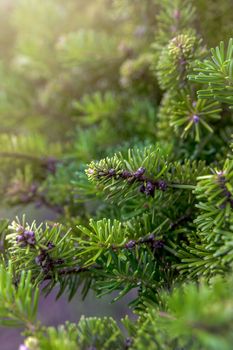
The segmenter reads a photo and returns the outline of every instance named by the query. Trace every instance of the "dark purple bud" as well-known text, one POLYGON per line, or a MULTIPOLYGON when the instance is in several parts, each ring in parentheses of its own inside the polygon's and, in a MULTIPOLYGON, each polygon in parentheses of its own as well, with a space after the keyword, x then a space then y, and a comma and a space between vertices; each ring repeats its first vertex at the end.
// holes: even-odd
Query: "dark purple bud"
POLYGON ((132 240, 130 241, 125 244, 125 248, 127 249, 131 249, 135 247, 136 243, 136 242, 132 240))
POLYGON ((53 263, 57 263, 55 264, 60 265, 64 263, 64 259, 58 259, 53 263))
POLYGON ((134 177, 137 178, 139 178, 145 173, 146 169, 142 167, 141 167, 134 173, 134 177))
POLYGON ((218 174, 218 182, 220 185, 221 186, 225 187, 226 180, 224 176, 219 176, 218 174))
POLYGON ((39 254, 35 259, 36 264, 38 265, 42 265, 42 264, 46 258, 46 256, 45 252, 43 252, 39 254))
POLYGON ((129 171, 125 170, 124 170, 121 175, 122 178, 125 179, 126 179, 132 176, 132 175, 129 171))
POLYGON ((140 238, 139 241, 139 243, 151 243, 153 242, 155 237, 153 233, 150 233, 148 236, 140 238))
POLYGON ((154 247, 152 248, 158 249, 163 248, 164 244, 165 243, 161 240, 156 240, 158 241, 154 241, 152 246, 154 247))
POLYGON ((43 257, 43 259, 39 265, 40 265, 44 272, 44 273, 48 273, 53 267, 54 265, 52 260, 49 255, 44 253, 43 251, 42 253, 41 260, 43 257))
POLYGON ((53 249, 55 246, 52 242, 48 242, 47 246, 48 248, 49 249, 53 249))
POLYGON ((154 241, 154 234, 152 233, 153 234, 149 234, 146 239, 147 243, 148 242, 154 241))
POLYGON ((16 242, 19 243, 24 242, 24 236, 23 235, 19 235, 17 236, 16 237, 16 242))
POLYGON ((228 199, 231 198, 232 194, 231 196, 231 192, 230 192, 226 190, 225 189, 224 194, 228 199))
POLYGON ((27 243, 31 245, 35 245, 36 242, 35 237, 33 239, 32 237, 27 239, 27 243))
POLYGON ((110 169, 108 172, 109 176, 115 176, 116 174, 116 173, 115 169, 110 169))
POLYGON ((125 340, 125 344, 126 348, 128 348, 133 345, 131 344, 133 343, 131 338, 127 337, 125 340))
POLYGON ((199 117, 198 115, 193 115, 192 119, 195 124, 197 124, 198 123, 200 118, 199 117))
POLYGON ((144 184, 142 184, 139 189, 139 190, 141 193, 145 193, 145 188, 144 184))
POLYGON ((152 196, 154 195, 155 187, 155 185, 149 181, 148 181, 146 185, 146 187, 144 193, 149 196, 149 195, 152 196))
POLYGON ((24 233, 24 237, 27 243, 31 245, 34 245, 36 242, 35 235, 34 231, 26 230, 24 233))
POLYGON ((24 232, 24 236, 26 239, 30 238, 34 238, 35 236, 35 235, 34 231, 29 230, 25 230, 24 232))
POLYGON ((165 181, 161 180, 158 182, 158 188, 163 191, 165 191, 167 188, 167 183, 165 181))

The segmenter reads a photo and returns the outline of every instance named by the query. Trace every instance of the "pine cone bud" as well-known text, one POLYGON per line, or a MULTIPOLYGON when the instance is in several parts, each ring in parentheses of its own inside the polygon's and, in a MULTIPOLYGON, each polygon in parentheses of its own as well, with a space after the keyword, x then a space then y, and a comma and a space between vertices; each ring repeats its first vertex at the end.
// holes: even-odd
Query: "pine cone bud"
POLYGON ((161 180, 158 182, 158 188, 163 191, 165 191, 167 188, 167 183, 165 181, 161 180))
POLYGON ((146 185, 144 193, 149 196, 154 196, 155 186, 152 182, 148 181, 146 185))
POLYGON ((145 173, 146 169, 142 167, 141 167, 134 173, 134 177, 137 178, 139 178, 145 173))
POLYGON ((125 244, 125 248, 127 249, 131 249, 135 247, 136 243, 135 241, 131 240, 125 244))
POLYGON ((110 169, 108 172, 109 176, 115 176, 116 174, 116 173, 115 169, 110 169))
POLYGON ((27 243, 31 245, 34 245, 36 242, 35 236, 35 232, 33 231, 28 230, 24 231, 24 237, 27 243))
POLYGON ((129 171, 125 170, 124 170, 121 175, 122 178, 125 179, 126 179, 132 176, 132 175, 129 171))

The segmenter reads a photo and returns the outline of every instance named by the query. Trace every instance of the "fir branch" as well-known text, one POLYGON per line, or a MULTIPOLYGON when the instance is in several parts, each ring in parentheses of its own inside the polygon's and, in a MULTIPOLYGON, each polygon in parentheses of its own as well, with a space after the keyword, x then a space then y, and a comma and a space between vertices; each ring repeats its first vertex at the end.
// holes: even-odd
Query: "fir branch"
POLYGON ((211 59, 207 59, 203 61, 199 61, 197 67, 193 69, 198 73, 196 74, 189 75, 189 79, 196 82, 207 85, 207 88, 203 90, 199 90, 198 93, 199 98, 204 99, 210 99, 228 104, 231 106, 233 105, 233 39, 231 38, 228 43, 227 49, 225 49, 224 42, 222 42, 216 48, 211 50, 212 55, 211 59))
POLYGON ((142 150, 133 149, 129 154, 128 159, 124 159, 120 153, 111 158, 106 158, 99 162, 92 162, 86 172, 89 179, 101 188, 108 193, 108 197, 112 199, 117 199, 121 194, 121 200, 125 200, 137 195, 141 192, 145 194, 149 197, 158 198, 158 192, 164 193, 172 196, 174 190, 191 190, 195 189, 196 180, 195 173, 206 171, 204 164, 200 162, 200 164, 188 162, 184 164, 168 162, 163 156, 160 156, 160 151, 149 147, 142 150), (145 175, 146 171, 149 175, 145 175))

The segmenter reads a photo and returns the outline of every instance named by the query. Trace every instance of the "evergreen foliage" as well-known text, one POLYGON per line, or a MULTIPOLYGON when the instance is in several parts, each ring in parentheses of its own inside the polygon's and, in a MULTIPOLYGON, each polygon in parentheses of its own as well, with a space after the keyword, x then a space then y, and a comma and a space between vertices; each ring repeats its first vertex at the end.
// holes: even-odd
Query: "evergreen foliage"
POLYGON ((140 1, 116 0, 67 1, 63 0, 17 0, 9 7, 1 5, 6 17, 2 24, 11 41, 0 36, 0 48, 7 54, 1 59, 0 108, 0 156, 1 162, 0 191, 5 205, 27 210, 28 205, 44 206, 55 212, 58 223, 49 219, 40 224, 23 216, 12 221, 1 219, 0 226, 2 248, 0 260, 0 325, 23 328, 24 344, 20 345, 19 350, 97 350, 128 349, 231 350, 233 341, 233 299, 232 295, 233 229, 233 164, 231 136, 233 132, 233 56, 232 15, 229 11, 229 1, 153 0, 140 1), (81 317, 78 323, 66 323, 57 327, 45 326, 38 321, 38 298, 41 293, 47 294, 56 289, 58 298, 64 294, 70 301, 78 292, 85 298, 91 288, 98 297, 114 292, 114 303, 133 290, 130 306, 137 318, 131 321, 127 316, 122 320, 123 330, 113 318, 81 317), (207 3, 211 10, 201 21, 207 3), (216 3, 222 9, 216 20, 216 3), (207 26, 214 27, 214 31, 207 30, 207 26), (222 24, 218 29, 218 19, 222 24))

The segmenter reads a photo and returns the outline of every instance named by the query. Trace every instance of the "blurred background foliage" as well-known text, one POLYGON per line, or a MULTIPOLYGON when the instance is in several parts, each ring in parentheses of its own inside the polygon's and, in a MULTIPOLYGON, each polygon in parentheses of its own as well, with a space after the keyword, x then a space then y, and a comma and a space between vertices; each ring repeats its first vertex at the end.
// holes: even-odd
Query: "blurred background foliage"
MULTIPOLYGON (((87 1, 81 0, 0 0, 0 140, 2 170, 0 174, 0 183, 5 202, 27 204, 32 200, 50 206, 64 205, 68 200, 65 195, 75 173, 85 164, 93 159, 98 159, 118 148, 126 148, 138 142, 156 142, 167 126, 162 124, 157 115, 161 94, 152 67, 157 64, 156 54, 152 54, 151 46, 156 37, 159 24, 157 18, 161 3, 155 0, 91 0, 87 1), (53 182, 58 191, 48 189, 47 182, 53 182), (50 191, 49 198, 45 198, 44 192, 50 191), (38 188, 43 191, 42 195, 37 193, 38 188), (57 168, 56 176, 51 178, 57 168)), ((196 0, 197 16, 191 15, 200 34, 209 45, 216 46, 220 39, 227 39, 233 17, 231 0, 196 0), (213 30, 218 22, 218 30, 213 30)), ((167 35, 171 37, 174 30, 169 24, 167 35)))

